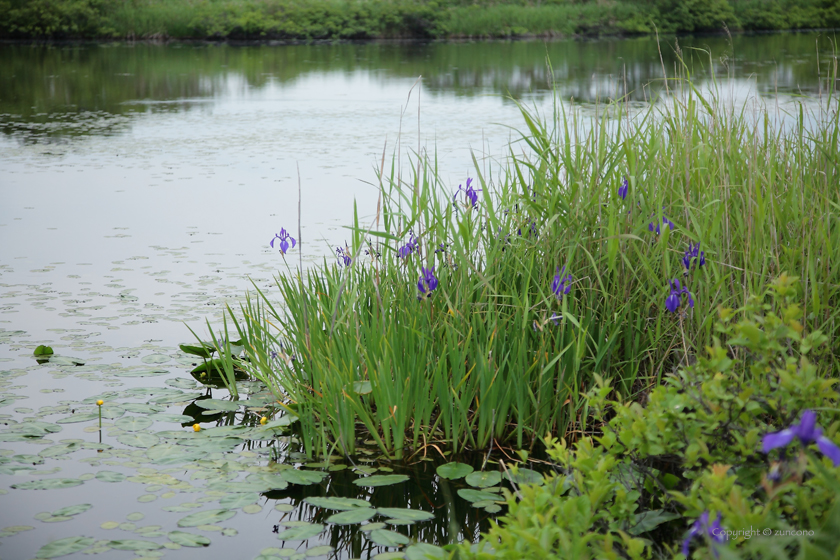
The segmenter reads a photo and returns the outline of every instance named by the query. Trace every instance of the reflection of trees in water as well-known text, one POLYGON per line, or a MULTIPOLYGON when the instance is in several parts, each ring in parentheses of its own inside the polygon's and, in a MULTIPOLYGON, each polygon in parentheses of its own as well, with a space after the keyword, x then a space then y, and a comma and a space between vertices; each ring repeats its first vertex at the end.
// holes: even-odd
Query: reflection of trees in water
MULTIPOLYGON (((674 45, 663 42, 661 52, 653 39, 542 42, 530 41, 517 42, 303 45, 286 46, 174 45, 143 45, 54 47, 11 45, 0 48, 0 132, 40 136, 99 134, 109 128, 48 125, 72 114, 132 115, 140 111, 183 110, 183 106, 154 103, 215 97, 272 84, 282 85, 314 73, 352 74, 363 70, 379 81, 423 75, 426 92, 468 96, 492 93, 516 97, 548 95, 554 85, 562 98, 588 103, 618 98, 626 90, 633 101, 644 101, 662 90, 663 65, 669 76, 683 74, 674 45), (27 122, 43 124, 29 129, 22 124, 27 122)), ((712 67, 716 78, 752 76, 760 93, 785 92, 817 93, 815 34, 778 34, 753 36, 680 38, 678 45, 694 78, 709 79, 712 67)), ((831 62, 822 56, 825 66, 831 62)))

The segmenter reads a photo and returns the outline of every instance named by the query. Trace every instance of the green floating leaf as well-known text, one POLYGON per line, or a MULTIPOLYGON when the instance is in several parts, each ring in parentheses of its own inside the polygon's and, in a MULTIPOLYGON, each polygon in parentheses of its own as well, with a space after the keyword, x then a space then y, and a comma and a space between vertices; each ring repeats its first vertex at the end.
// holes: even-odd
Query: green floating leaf
POLYGON ((390 518, 408 521, 424 521, 434 518, 434 514, 429 512, 402 508, 377 508, 377 513, 390 518))
POLYGON ((54 445, 41 450, 38 455, 44 458, 51 458, 75 452, 83 449, 81 443, 77 443, 67 443, 54 445))
POLYGON ((372 386, 370 381, 358 381, 354 383, 354 387, 353 389, 356 394, 363 395, 368 394, 372 392, 372 386))
POLYGON ((120 418, 115 421, 115 426, 120 429, 130 432, 136 432, 148 429, 154 422, 146 416, 129 416, 120 418))
POLYGON ((33 356, 45 356, 52 355, 55 353, 51 347, 43 345, 38 345, 34 351, 33 356))
POLYGON ((81 485, 85 481, 78 479, 45 479, 11 485, 11 488, 17 489, 34 490, 52 490, 65 488, 69 488, 81 485))
POLYGON ((259 499, 259 494, 255 492, 248 493, 237 493, 226 496, 219 500, 219 504, 222 508, 229 509, 237 509, 256 503, 259 499))
POLYGON ((162 422, 184 424, 195 420, 193 417, 181 414, 165 413, 157 413, 150 417, 151 420, 158 422, 162 422))
POLYGON ((375 475, 358 479, 353 481, 353 484, 366 487, 374 487, 387 486, 403 482, 409 479, 407 475, 393 474, 389 475, 375 475))
POLYGON ((169 443, 162 443, 149 447, 146 452, 146 456, 153 462, 162 465, 168 465, 181 463, 196 460, 201 458, 201 453, 197 450, 190 449, 185 447, 169 443))
POLYGON ((179 531, 171 531, 167 536, 169 540, 182 546, 191 547, 202 547, 209 546, 211 542, 210 539, 202 535, 196 535, 191 533, 179 531))
POLYGON ((443 548, 434 545, 423 543, 417 543, 405 549, 406 558, 409 560, 429 560, 429 558, 437 559, 441 559, 445 558, 445 552, 443 548))
POLYGON ((90 411, 88 412, 83 412, 75 413, 70 416, 66 417, 56 420, 56 424, 65 424, 76 423, 94 420, 98 420, 99 416, 98 411, 90 411))
POLYGON ((54 516, 71 516, 80 514, 85 512, 92 508, 92 504, 80 504, 78 505, 70 506, 62 508, 51 513, 54 516))
POLYGON ((474 472, 466 476, 465 481, 471 486, 480 488, 484 488, 498 485, 501 481, 501 473, 498 471, 481 471, 479 472, 474 472))
POLYGON ((237 411, 240 407, 240 403, 236 401, 231 401, 211 398, 209 399, 196 400, 195 403, 198 407, 208 410, 217 411, 237 411))
POLYGON ((280 474, 287 482, 300 485, 308 485, 318 483, 320 483, 326 475, 326 473, 319 471, 298 470, 294 469, 288 469, 281 472, 280 474))
POLYGON ((632 535, 636 536, 650 531, 661 524, 682 517, 678 514, 659 509, 644 512, 635 515, 636 524, 627 531, 632 535))
POLYGON ((278 534, 278 539, 283 540, 306 540, 316 536, 323 532, 325 526, 320 524, 313 524, 307 523, 307 524, 286 529, 278 534))
POLYGON ((370 531, 369 538, 375 543, 381 546, 390 547, 396 547, 402 545, 406 545, 410 543, 409 538, 399 533, 384 529, 379 529, 370 531))
POLYGON ((488 501, 497 501, 501 500, 501 497, 495 494, 486 491, 482 491, 471 489, 459 489, 457 492, 460 497, 470 502, 488 501))
POLYGON ((306 550, 305 555, 307 557, 314 557, 318 556, 327 555, 335 549, 331 546, 327 545, 321 545, 306 550))
POLYGON ((504 476, 509 480, 517 484, 525 484, 540 485, 544 484, 544 479, 541 474, 531 469, 525 468, 513 468, 517 472, 509 471, 504 476))
POLYGON ((119 435, 116 439, 121 443, 131 447, 144 448, 148 448, 160 442, 159 439, 155 434, 140 432, 142 433, 127 433, 119 435))
POLYGON ((370 508, 370 503, 364 500, 350 498, 334 497, 306 497, 303 501, 311 505, 322 508, 343 511, 361 508, 370 508))
POLYGON ((455 462, 449 462, 451 463, 444 464, 437 467, 436 472, 441 478, 452 480, 458 479, 473 473, 474 469, 472 466, 463 463, 455 462))
POLYGON ((194 513, 185 517, 178 521, 177 525, 182 528, 197 527, 201 525, 213 525, 227 520, 235 516, 236 511, 225 509, 214 509, 194 513))
POLYGON ((43 546, 36 554, 36 558, 41 559, 50 559, 75 553, 89 547, 95 542, 93 538, 85 537, 69 537, 50 542, 43 546))
POLYGON ((151 354, 141 358, 140 362, 147 364, 159 365, 170 361, 171 357, 164 354, 151 354))
POLYGON ((484 505, 484 510, 487 512, 492 514, 500 512, 502 510, 502 506, 498 504, 490 504, 485 506, 484 505))
POLYGON ((197 346, 182 344, 178 347, 185 353, 201 357, 206 359, 210 359, 211 355, 215 350, 211 347, 197 346))
POLYGON ((124 481, 126 477, 126 475, 120 472, 114 471, 105 470, 97 472, 97 473, 95 478, 103 482, 110 483, 118 483, 124 481))
POLYGON ((340 512, 329 517, 326 521, 333 524, 357 524, 368 520, 377 514, 376 510, 369 508, 354 508, 349 510, 340 512))
POLYGON ((162 545, 151 541, 136 539, 123 539, 119 540, 112 540, 107 543, 109 547, 119 550, 136 551, 146 551, 157 550, 164 547, 162 545))

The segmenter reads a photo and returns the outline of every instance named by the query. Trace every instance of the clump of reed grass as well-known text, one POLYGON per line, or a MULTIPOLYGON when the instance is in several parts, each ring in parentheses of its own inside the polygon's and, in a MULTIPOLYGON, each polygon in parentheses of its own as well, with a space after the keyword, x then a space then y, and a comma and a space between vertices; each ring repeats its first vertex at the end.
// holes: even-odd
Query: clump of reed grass
MULTIPOLYGON (((718 92, 700 93, 689 80, 673 82, 670 96, 631 116, 619 102, 586 119, 578 108, 557 102, 548 116, 522 106, 524 155, 511 152, 508 167, 485 177, 476 161, 473 194, 443 185, 430 159, 414 158, 410 181, 381 174, 380 206, 371 225, 361 224, 356 211, 350 239, 336 264, 328 261, 311 270, 276 277, 277 294, 259 291, 247 300, 236 326, 246 346, 251 373, 268 385, 285 408, 300 419, 299 436, 307 452, 353 454, 359 441, 371 439, 389 456, 486 448, 494 443, 524 449, 548 433, 574 437, 588 430, 583 393, 592 387, 596 373, 611 383, 622 399, 640 399, 667 373, 692 361, 694 353, 712 343, 714 312, 720 306, 740 308, 750 293, 762 293, 781 271, 799 276, 804 289, 806 325, 837 339, 840 248, 840 198, 838 166, 838 104, 835 92, 789 116, 747 103, 737 107, 724 101, 718 92), (435 288, 422 279, 434 266, 435 288)), ((837 372, 836 344, 824 359, 837 372)))

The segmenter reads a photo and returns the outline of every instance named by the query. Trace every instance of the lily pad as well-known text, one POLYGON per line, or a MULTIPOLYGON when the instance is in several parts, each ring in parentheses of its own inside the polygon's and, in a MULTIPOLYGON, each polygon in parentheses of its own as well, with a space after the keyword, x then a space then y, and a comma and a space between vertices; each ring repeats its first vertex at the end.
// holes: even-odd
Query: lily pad
POLYGON ((407 475, 394 474, 388 475, 374 475, 367 477, 358 479, 353 481, 353 484, 366 487, 375 487, 388 486, 403 482, 409 479, 407 475))
POLYGON ((281 475, 287 482, 300 485, 308 485, 321 482, 326 475, 326 473, 319 471, 314 471, 291 469, 289 469, 282 472, 281 475))
POLYGON ((219 504, 222 508, 229 509, 237 509, 256 503, 259 498, 259 494, 255 492, 248 493, 237 493, 226 496, 219 500, 219 504))
POLYGON ((196 400, 195 403, 198 407, 208 410, 217 411, 237 411, 240 406, 240 402, 209 398, 209 399, 196 400))
POLYGON ((78 479, 45 479, 43 480, 39 480, 11 485, 11 488, 17 489, 34 490, 52 490, 72 487, 81 485, 85 481, 78 479))
POLYGON ((43 345, 38 345, 32 354, 35 356, 47 356, 55 354, 51 347, 43 345))
POLYGON ((390 518, 408 521, 424 521, 434 518, 434 514, 426 511, 401 508, 377 508, 377 513, 390 518))
POLYGON ((52 512, 52 516, 71 516, 80 514, 85 512, 92 508, 92 504, 79 504, 77 505, 64 507, 52 512))
POLYGON ((157 464, 164 465, 176 464, 196 460, 201 458, 201 453, 197 450, 190 449, 185 447, 169 443, 162 443, 149 447, 146 452, 146 456, 152 461, 157 464))
POLYGON ((458 479, 473 473, 474 469, 473 467, 467 464, 456 462, 450 462, 437 467, 436 472, 441 478, 452 480, 458 479))
POLYGON ((125 433, 118 436, 117 439, 120 443, 131 447, 144 448, 148 448, 160 442, 158 436, 148 433, 142 432, 140 433, 125 433))
POLYGON ((465 481, 471 486, 479 488, 484 488, 498 485, 501 481, 501 473, 498 471, 480 471, 478 472, 474 472, 466 476, 465 481))
POLYGON ((306 497, 304 502, 317 507, 342 511, 363 508, 370 508, 370 503, 364 500, 350 498, 334 497, 306 497))
POLYGON ((318 556, 327 555, 335 549, 331 546, 327 545, 321 545, 306 550, 305 555, 307 557, 314 557, 318 556))
POLYGON ((372 386, 370 381, 358 381, 354 383, 353 389, 356 394, 363 395, 368 394, 372 392, 372 386))
POLYGON ((517 484, 524 484, 541 485, 545 482, 543 476, 539 473, 531 469, 525 468, 513 468, 515 472, 510 471, 506 474, 505 478, 517 484))
POLYGON ((36 558, 41 559, 49 559, 71 554, 82 550, 89 547, 95 542, 93 538, 87 537, 69 537, 50 542, 43 546, 36 554, 36 558))
POLYGON ((178 526, 184 528, 195 527, 202 525, 211 525, 225 521, 235 516, 236 512, 228 509, 214 509, 194 513, 187 516, 178 521, 178 526))
POLYGON ((210 539, 202 535, 196 535, 191 533, 180 531, 171 531, 167 536, 171 541, 182 546, 191 547, 200 547, 209 546, 211 542, 210 539))
POLYGON ((400 533, 384 529, 379 529, 370 531, 369 538, 375 543, 381 546, 390 547, 394 547, 410 544, 410 539, 400 533))
POLYGON ((112 540, 107 543, 109 547, 119 550, 136 551, 146 551, 157 550, 164 547, 162 545, 151 541, 136 539, 123 539, 119 540, 112 540))
POLYGON ((476 502, 488 500, 496 501, 501 500, 501 497, 495 494, 485 491, 470 489, 459 489, 457 492, 460 497, 470 502, 476 502))
POLYGON ((406 557, 409 560, 429 560, 430 558, 439 559, 445 558, 445 552, 443 548, 433 545, 425 543, 417 543, 405 549, 406 557))
POLYGON ((146 430, 148 428, 154 423, 146 416, 129 416, 120 418, 115 421, 115 426, 120 429, 130 432, 134 432, 146 430))
POLYGON ((100 471, 96 474, 96 479, 103 482, 112 483, 117 483, 121 482, 127 478, 125 474, 115 471, 104 470, 100 471))
POLYGON ((164 354, 151 354, 141 358, 140 362, 147 364, 152 364, 156 365, 165 363, 170 361, 171 357, 164 354))
POLYGON ((361 523, 368 520, 377 514, 377 511, 371 508, 354 508, 349 510, 340 512, 329 517, 326 521, 333 524, 354 524, 361 523))
POLYGON ((316 536, 323 532, 325 527, 324 525, 307 523, 308 524, 289 528, 279 533, 277 538, 281 540, 306 540, 316 536))

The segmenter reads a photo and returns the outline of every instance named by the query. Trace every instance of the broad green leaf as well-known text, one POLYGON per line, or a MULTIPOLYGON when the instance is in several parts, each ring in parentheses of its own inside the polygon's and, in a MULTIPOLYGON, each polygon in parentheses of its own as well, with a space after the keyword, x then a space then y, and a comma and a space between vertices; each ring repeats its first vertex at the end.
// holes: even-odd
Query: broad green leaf
POLYGON ((306 550, 305 555, 307 557, 313 557, 327 555, 335 549, 331 546, 327 545, 321 545, 306 550))
POLYGON ((69 537, 50 542, 42 547, 36 554, 36 558, 41 559, 50 559, 75 553, 89 547, 95 542, 93 538, 85 537, 69 537))
POLYGON ((196 535, 191 533, 180 531, 172 531, 166 535, 169 540, 182 546, 191 547, 204 547, 210 545, 210 539, 202 535, 196 535))
POLYGON ((483 488, 494 486, 501 482, 501 473, 498 471, 481 471, 479 472, 474 472, 466 476, 465 480, 467 484, 474 487, 483 488))
POLYGON ((325 520, 329 523, 338 524, 354 524, 361 523, 368 520, 372 517, 377 514, 376 510, 369 508, 354 508, 349 510, 338 513, 331 516, 325 520))
POLYGON ((46 356, 54 354, 53 348, 44 345, 40 345, 36 347, 33 353, 34 356, 46 356))
POLYGON ((353 389, 356 394, 363 395, 368 394, 372 392, 372 386, 370 381, 355 381, 353 389))
POLYGON ((211 398, 209 399, 196 400, 195 403, 198 407, 208 410, 219 411, 237 411, 240 407, 240 403, 236 401, 231 401, 211 398))
POLYGON ((225 509, 214 509, 194 513, 187 516, 178 521, 178 526, 184 528, 195 527, 202 525, 211 525, 219 523, 235 516, 236 511, 225 509))
POLYGON ((104 470, 100 471, 96 474, 96 479, 103 482, 112 483, 116 483, 121 482, 127 478, 125 474, 115 471, 104 470))
POLYGON ((370 508, 370 503, 364 500, 350 498, 334 497, 307 497, 303 501, 317 507, 342 511, 363 508, 370 508))
POLYGON ((280 474, 287 482, 300 485, 308 485, 321 482, 326 475, 326 473, 319 471, 314 471, 291 469, 282 471, 280 474))
POLYGON ((259 494, 255 492, 248 493, 237 493, 226 496, 219 500, 219 504, 222 508, 229 509, 236 509, 256 503, 259 498, 259 494))
POLYGON ((54 445, 44 449, 39 452, 39 457, 47 458, 56 457, 84 449, 80 443, 65 443, 63 444, 54 445))
POLYGON ((210 348, 203 346, 197 346, 182 344, 178 346, 182 351, 188 354, 195 355, 207 359, 209 359, 211 355, 214 350, 211 346, 210 348))
POLYGON ((168 443, 161 443, 150 447, 146 450, 146 456, 152 461, 157 464, 164 465, 176 464, 188 461, 193 461, 202 457, 199 451, 179 445, 168 443))
POLYGON ((148 448, 158 443, 160 439, 156 435, 144 432, 138 433, 127 433, 119 435, 116 439, 121 443, 131 447, 144 448, 148 448))
POLYGON ((115 421, 115 426, 120 429, 130 432, 134 432, 146 430, 148 428, 154 423, 146 416, 128 416, 126 417, 121 417, 115 421))
POLYGON ((444 549, 434 545, 423 543, 417 543, 405 549, 405 552, 407 560, 429 560, 429 558, 440 559, 446 558, 444 549))
POLYGON ((17 489, 36 490, 52 490, 64 488, 68 488, 81 485, 84 481, 77 479, 42 479, 44 480, 39 480, 11 485, 11 488, 17 489))
POLYGON ((410 543, 410 539, 406 536, 396 532, 384 529, 378 529, 369 532, 369 538, 375 543, 381 546, 390 547, 396 547, 402 545, 406 545, 410 543))
POLYGON ((313 524, 307 523, 307 524, 286 529, 278 534, 278 539, 283 540, 306 540, 316 536, 323 532, 325 526, 320 524, 313 524))
POLYGON ((147 364, 152 364, 156 365, 165 363, 170 361, 171 357, 164 354, 151 354, 141 358, 140 362, 147 364))
POLYGON ((471 489, 459 489, 457 492, 460 497, 470 502, 476 502, 488 500, 496 501, 500 501, 501 497, 495 494, 486 491, 482 491, 471 489))
POLYGON ((472 473, 474 470, 472 466, 463 463, 455 462, 449 462, 451 463, 444 464, 437 467, 436 472, 440 477, 451 480, 459 479, 472 473))
POLYGON ((410 521, 424 521, 434 518, 434 514, 426 511, 401 508, 378 508, 376 512, 389 518, 410 521))
POLYGON ((374 487, 387 486, 403 482, 410 478, 406 475, 394 474, 388 475, 374 475, 367 477, 358 479, 353 481, 353 484, 366 487, 374 487))
POLYGON ((52 513, 53 516, 71 516, 80 514, 87 511, 93 507, 91 504, 78 504, 80 505, 68 506, 60 509, 53 512, 52 513))
POLYGON ((164 547, 162 545, 152 541, 136 539, 123 539, 119 540, 112 540, 107 543, 109 547, 119 550, 136 551, 146 551, 157 550, 164 547))
POLYGON ((517 484, 525 484, 540 485, 544 484, 544 479, 542 475, 532 469, 524 468, 513 468, 517 472, 508 471, 504 477, 517 484))

